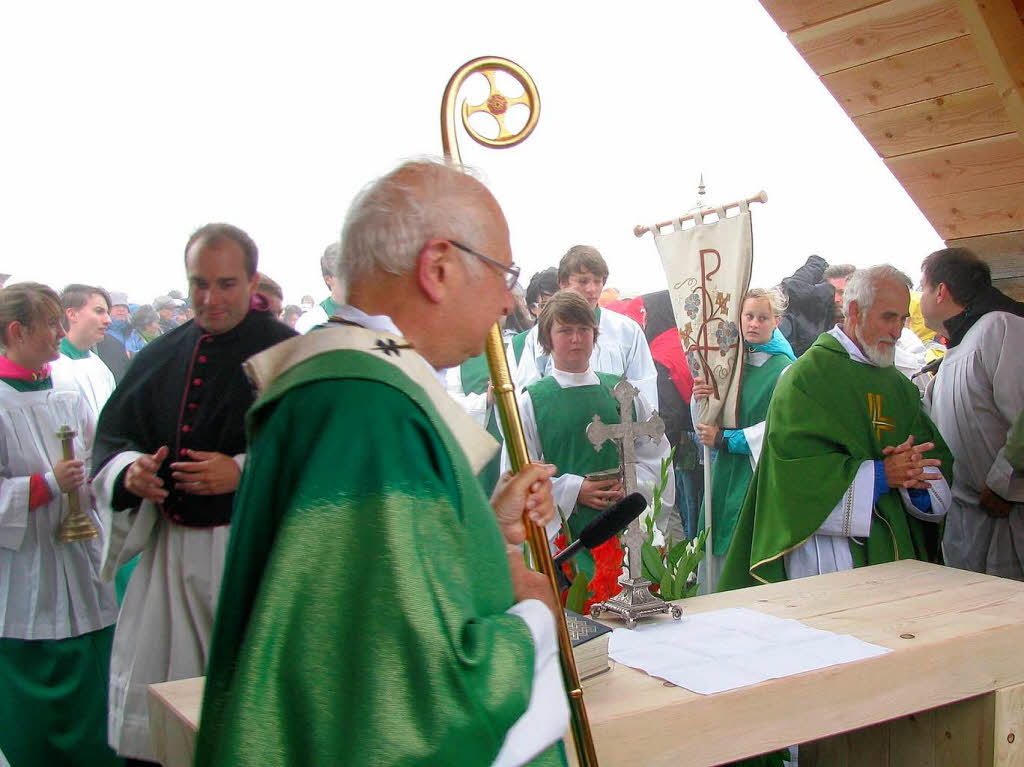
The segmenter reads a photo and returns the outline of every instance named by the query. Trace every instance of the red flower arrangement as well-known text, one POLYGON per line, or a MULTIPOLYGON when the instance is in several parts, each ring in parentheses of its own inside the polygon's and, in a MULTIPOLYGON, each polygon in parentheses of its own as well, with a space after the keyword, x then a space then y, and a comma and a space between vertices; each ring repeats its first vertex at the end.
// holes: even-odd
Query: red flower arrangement
MULTIPOLYGON (((595 574, 587 585, 588 597, 581 612, 586 614, 592 605, 609 599, 620 591, 618 580, 622 572, 624 552, 616 535, 604 543, 591 550, 595 565, 595 574)), ((555 546, 560 553, 568 545, 566 535, 562 533, 554 539, 555 546)), ((562 564, 563 571, 571 582, 576 576, 575 568, 568 561, 562 564)), ((563 606, 567 603, 568 589, 562 591, 561 598, 563 606)))

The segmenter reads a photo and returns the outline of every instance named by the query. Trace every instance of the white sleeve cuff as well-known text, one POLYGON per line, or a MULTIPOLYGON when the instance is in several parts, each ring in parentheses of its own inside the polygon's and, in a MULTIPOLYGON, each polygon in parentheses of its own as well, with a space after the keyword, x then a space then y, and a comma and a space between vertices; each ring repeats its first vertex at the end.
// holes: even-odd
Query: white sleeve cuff
POLYGON ((870 532, 871 518, 874 505, 874 461, 869 460, 862 462, 853 481, 817 532, 817 534, 845 537, 868 537, 870 532))
POLYGON ((1024 475, 1020 472, 1016 472, 1006 459, 1003 448, 998 453, 986 477, 986 484, 994 492, 1002 498, 1013 503, 1019 503, 1024 502, 1024 475))
POLYGON ((765 431, 765 423, 763 421, 750 427, 742 429, 745 438, 750 451, 749 458, 752 470, 756 470, 757 465, 763 446, 763 442, 765 431))
POLYGON ((244 470, 246 459, 246 453, 240 453, 232 457, 238 468, 240 472, 244 470))
POLYGON ((51 495, 51 499, 58 499, 62 494, 54 472, 50 471, 45 473, 43 476, 51 495))
MULTIPOLYGON (((552 480, 552 490, 553 500, 567 520, 575 510, 584 478, 580 475, 564 474, 552 480)), ((561 523, 558 514, 546 527, 549 539, 557 536, 561 529, 561 523)))
POLYGON ((910 516, 926 522, 937 523, 943 520, 951 503, 951 489, 943 476, 938 480, 931 482, 928 490, 931 501, 931 511, 926 511, 919 508, 912 501, 908 491, 904 488, 898 489, 905 509, 910 516))
POLYGON ((510 767, 527 763, 552 744, 562 739, 568 727, 569 709, 562 680, 554 618, 549 610, 541 601, 532 599, 514 604, 507 612, 516 615, 526 623, 534 642, 534 658, 533 679, 529 704, 527 710, 508 731, 493 765, 497 767, 510 767))

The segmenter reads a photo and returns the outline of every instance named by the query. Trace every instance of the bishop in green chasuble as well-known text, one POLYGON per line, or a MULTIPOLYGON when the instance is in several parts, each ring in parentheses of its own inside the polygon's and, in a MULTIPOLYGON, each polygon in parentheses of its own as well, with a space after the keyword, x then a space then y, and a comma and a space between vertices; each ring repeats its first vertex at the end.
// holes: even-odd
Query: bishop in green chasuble
POLYGON ((894 367, 877 367, 860 354, 839 326, 819 338, 779 381, 768 410, 762 455, 743 503, 719 583, 720 591, 851 567, 882 563, 906 558, 931 559, 936 553, 937 525, 948 507, 952 457, 936 428, 922 410, 918 389, 894 367), (912 434, 917 445, 932 441, 936 447, 926 457, 940 459, 942 478, 932 482, 923 511, 908 491, 889 487, 876 475, 887 448, 899 446, 912 434))
MULTIPOLYGON (((530 623, 516 614, 505 543, 488 500, 474 475, 497 446, 445 393, 431 368, 398 336, 351 327, 322 328, 267 352, 279 355, 248 418, 250 448, 240 488, 210 660, 195 764, 199 767, 252 764, 421 765, 492 765, 507 735, 530 705, 537 648, 530 623)), ((564 696, 553 643, 554 694, 563 700, 561 719, 553 715, 558 741, 565 728, 564 696)), ((558 745, 541 746, 531 764, 563 764, 558 745)), ((358 320, 359 311, 342 305, 338 316, 358 320)))

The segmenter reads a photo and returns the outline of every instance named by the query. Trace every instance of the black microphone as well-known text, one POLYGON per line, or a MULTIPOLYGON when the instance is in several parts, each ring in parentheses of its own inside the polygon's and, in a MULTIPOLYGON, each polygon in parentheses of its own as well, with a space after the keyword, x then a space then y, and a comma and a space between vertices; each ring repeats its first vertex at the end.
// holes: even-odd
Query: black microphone
POLYGON ((552 559, 560 572, 560 565, 578 554, 582 548, 592 549, 602 544, 625 529, 633 520, 640 516, 647 506, 646 498, 638 492, 634 492, 609 507, 582 529, 578 539, 552 559))

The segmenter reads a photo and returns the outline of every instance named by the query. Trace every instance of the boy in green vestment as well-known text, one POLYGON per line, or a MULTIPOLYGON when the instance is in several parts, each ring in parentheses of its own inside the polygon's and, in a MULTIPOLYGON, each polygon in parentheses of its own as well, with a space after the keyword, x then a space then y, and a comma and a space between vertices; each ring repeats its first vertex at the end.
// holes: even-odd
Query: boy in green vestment
MULTIPOLYGON (((700 584, 708 583, 703 572, 709 565, 716 577, 732 538, 732 534, 755 466, 759 458, 764 436, 764 423, 771 397, 779 378, 796 358, 789 343, 778 330, 778 323, 784 309, 784 299, 778 292, 755 288, 747 291, 741 310, 741 326, 745 348, 739 404, 738 429, 723 429, 713 424, 700 424, 695 414, 693 419, 699 440, 704 444, 718 449, 712 470, 712 532, 713 550, 701 565, 700 584)), ((692 405, 713 395, 713 387, 703 379, 697 377, 694 381, 692 405)), ((703 529, 706 509, 702 508, 699 529, 703 529)))
POLYGON ((822 335, 777 384, 768 412, 763 450, 739 516, 718 587, 723 590, 907 558, 927 559, 934 555, 938 524, 949 507, 952 458, 937 430, 922 410, 918 390, 894 366, 895 343, 909 314, 909 278, 888 265, 859 270, 850 278, 844 296, 845 323, 822 335))
MULTIPOLYGON (((519 399, 519 410, 529 453, 559 468, 553 483, 554 501, 568 518, 569 527, 574 537, 601 511, 624 496, 621 481, 588 479, 585 475, 618 469, 618 451, 610 441, 596 451, 586 435, 586 428, 597 414, 604 423, 620 423, 619 404, 611 392, 620 379, 616 376, 592 371, 590 361, 598 331, 598 323, 586 299, 574 291, 564 290, 554 295, 544 306, 538 324, 538 339, 544 353, 550 355, 553 363, 552 373, 527 387, 519 399)), ((671 452, 666 438, 657 441, 642 440, 637 443, 637 485, 650 501, 651 488, 660 481, 661 462, 671 452)), ((650 417, 652 408, 641 393, 634 400, 634 417, 641 422, 650 417)), ((674 502, 675 483, 671 473, 662 499, 667 506, 674 502)), ((581 568, 592 576, 594 566, 585 551, 576 558, 581 568)), ((557 534, 559 527, 557 519, 549 529, 549 537, 557 534)), ((503 452, 503 468, 508 466, 508 454, 503 452)))
POLYGON ((559 667, 554 619, 558 606, 544 576, 526 570, 518 544, 525 540, 524 513, 540 525, 554 518, 549 479, 554 467, 534 465, 501 480, 490 503, 473 475, 494 454, 496 443, 445 393, 437 373, 480 353, 489 327, 511 307, 514 277, 507 225, 496 201, 478 181, 441 163, 407 163, 365 189, 349 211, 343 232, 342 277, 349 285, 348 304, 339 306, 329 326, 277 346, 246 363, 260 396, 249 415, 250 446, 239 493, 210 658, 195 765, 499 765, 564 763, 558 744, 566 731, 568 710, 559 667))

